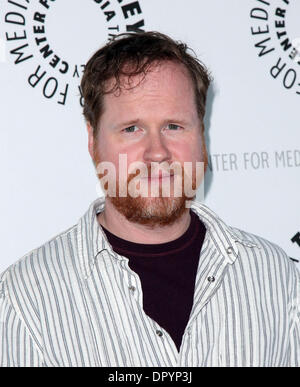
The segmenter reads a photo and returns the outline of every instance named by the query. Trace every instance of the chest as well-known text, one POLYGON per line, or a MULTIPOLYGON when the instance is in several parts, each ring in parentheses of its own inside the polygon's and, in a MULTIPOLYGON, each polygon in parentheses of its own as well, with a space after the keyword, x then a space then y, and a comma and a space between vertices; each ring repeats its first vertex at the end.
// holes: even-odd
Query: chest
POLYGON ((51 321, 41 318, 42 334, 47 349, 46 358, 51 365, 92 366, 112 366, 127 367, 131 366, 156 367, 191 366, 195 367, 210 366, 278 366, 285 365, 288 341, 288 329, 285 318, 286 308, 284 300, 275 299, 269 287, 257 287, 250 281, 238 281, 234 272, 227 272, 218 285, 210 291, 198 288, 195 294, 193 309, 183 334, 179 353, 169 333, 144 311, 141 281, 137 275, 131 272, 122 273, 113 266, 104 272, 99 266, 88 280, 70 294, 69 305, 63 305, 68 312, 64 320, 54 313, 51 321))

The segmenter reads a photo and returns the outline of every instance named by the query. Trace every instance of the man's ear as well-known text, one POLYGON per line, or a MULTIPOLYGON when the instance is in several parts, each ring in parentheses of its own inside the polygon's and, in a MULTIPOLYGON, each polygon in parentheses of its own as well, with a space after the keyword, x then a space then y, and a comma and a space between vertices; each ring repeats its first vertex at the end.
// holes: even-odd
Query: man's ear
POLYGON ((94 161, 94 140, 94 132, 93 128, 89 122, 87 122, 88 140, 88 147, 89 153, 93 161, 94 161))

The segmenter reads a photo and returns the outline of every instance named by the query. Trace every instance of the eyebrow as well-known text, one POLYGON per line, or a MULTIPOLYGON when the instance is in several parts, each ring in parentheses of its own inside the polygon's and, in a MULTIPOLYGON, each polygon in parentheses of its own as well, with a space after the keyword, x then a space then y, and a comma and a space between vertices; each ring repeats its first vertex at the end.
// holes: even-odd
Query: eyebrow
MULTIPOLYGON (((129 121, 117 123, 117 124, 113 126, 113 129, 116 129, 121 127, 124 128, 129 127, 133 125, 137 125, 142 123, 142 119, 141 121, 138 117, 137 119, 133 119, 129 121)), ((188 121, 178 118, 166 118, 168 119, 164 119, 161 124, 164 125, 167 123, 176 123, 186 125, 188 124, 188 121)))
POLYGON ((118 123, 113 126, 114 129, 121 127, 125 127, 132 126, 132 125, 139 124, 141 122, 140 119, 132 119, 132 120, 124 122, 122 122, 118 123))

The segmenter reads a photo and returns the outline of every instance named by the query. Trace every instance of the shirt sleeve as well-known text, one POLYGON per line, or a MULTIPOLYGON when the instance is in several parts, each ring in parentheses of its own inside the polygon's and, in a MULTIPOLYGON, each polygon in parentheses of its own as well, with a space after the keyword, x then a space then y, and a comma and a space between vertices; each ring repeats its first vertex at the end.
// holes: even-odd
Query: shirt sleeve
POLYGON ((296 286, 296 293, 293 298, 292 315, 291 321, 290 340, 290 348, 289 367, 300 367, 300 275, 298 275, 296 286))
POLYGON ((42 354, 37 347, 28 331, 28 329, 23 322, 17 315, 13 307, 4 295, 0 293, 0 367, 43 367, 43 359, 42 354))

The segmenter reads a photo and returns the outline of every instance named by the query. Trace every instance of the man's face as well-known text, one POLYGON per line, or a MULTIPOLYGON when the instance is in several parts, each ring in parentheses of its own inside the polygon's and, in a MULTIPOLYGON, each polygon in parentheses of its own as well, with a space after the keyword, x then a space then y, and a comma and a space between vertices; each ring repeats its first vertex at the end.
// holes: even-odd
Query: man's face
POLYGON ((184 191, 184 180, 189 178, 184 169, 184 162, 192 162, 193 169, 192 180, 195 188, 196 176, 195 167, 196 161, 201 162, 206 161, 206 153, 201 122, 196 108, 193 85, 186 69, 182 65, 167 61, 153 67, 142 81, 142 75, 131 77, 130 84, 127 76, 122 79, 124 88, 118 93, 111 93, 104 96, 104 109, 99 121, 97 141, 93 138, 91 128, 89 128, 89 149, 96 166, 99 162, 108 161, 114 164, 116 171, 116 184, 117 188, 116 197, 107 196, 116 209, 130 221, 153 226, 157 225, 170 224, 180 217, 185 210, 185 202, 188 197, 184 191), (127 168, 131 171, 130 166, 134 162, 141 162, 145 164, 150 175, 150 164, 170 165, 175 162, 182 166, 182 172, 175 171, 171 178, 173 171, 167 171, 164 167, 162 175, 169 175, 159 179, 158 172, 154 172, 155 178, 140 178, 142 174, 136 178, 137 173, 125 176, 128 188, 131 180, 139 182, 135 187, 141 189, 141 181, 149 187, 149 196, 132 197, 129 193, 126 197, 120 197, 118 190, 119 170, 119 154, 127 154, 127 168), (166 178, 171 180, 169 197, 162 197, 162 188, 166 178), (151 197, 151 185, 159 185, 159 196, 151 197), (176 184, 182 185, 182 195, 178 197, 174 194, 176 184))

